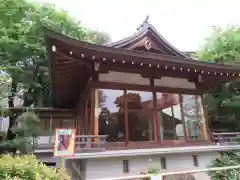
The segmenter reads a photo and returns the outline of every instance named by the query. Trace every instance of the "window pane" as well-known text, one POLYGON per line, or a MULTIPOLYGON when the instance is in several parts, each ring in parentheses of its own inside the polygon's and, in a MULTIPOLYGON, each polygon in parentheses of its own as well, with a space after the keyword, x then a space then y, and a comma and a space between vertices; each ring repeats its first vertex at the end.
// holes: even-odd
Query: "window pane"
POLYGON ((153 94, 152 92, 138 91, 132 91, 128 90, 127 93, 128 110, 130 111, 133 110, 148 110, 153 109, 153 94))
POLYGON ((160 104, 159 101, 161 102, 162 106, 162 110, 160 110, 161 114, 160 114, 162 122, 161 133, 163 139, 173 140, 176 139, 184 139, 184 134, 181 115, 181 111, 179 101, 179 96, 178 94, 166 93, 162 93, 162 97, 161 95, 160 97, 160 93, 156 93, 159 95, 157 96, 162 98, 162 99, 158 98, 158 104, 160 104))
POLYGON ((132 91, 128 90, 127 92, 128 112, 129 133, 129 140, 132 141, 151 141, 155 139, 155 134, 153 112, 153 96, 152 92, 136 91, 132 91))
POLYGON ((188 137, 190 137, 193 139, 198 139, 200 134, 200 126, 199 124, 200 120, 199 115, 199 110, 200 108, 198 103, 197 96, 189 95, 183 95, 183 101, 184 113, 186 126, 188 137))
POLYGON ((179 104, 179 96, 178 94, 168 93, 164 93, 158 92, 156 93, 157 99, 157 109, 165 109, 173 106, 179 104))
POLYGON ((124 99, 123 94, 124 94, 122 90, 101 89, 100 88, 99 95, 99 105, 100 109, 99 120, 99 134, 104 134, 108 135, 107 141, 113 141, 111 142, 120 141, 125 141, 125 136, 124 111, 123 113, 124 105, 124 99))

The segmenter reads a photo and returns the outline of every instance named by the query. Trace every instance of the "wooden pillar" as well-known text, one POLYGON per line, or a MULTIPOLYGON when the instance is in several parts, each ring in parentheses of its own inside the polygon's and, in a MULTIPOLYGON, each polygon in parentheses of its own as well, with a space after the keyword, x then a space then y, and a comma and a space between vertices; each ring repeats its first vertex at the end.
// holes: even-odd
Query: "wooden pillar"
POLYGON ((96 101, 97 103, 96 96, 97 98, 96 94, 96 90, 97 89, 93 88, 91 90, 91 101, 90 99, 91 104, 91 108, 90 119, 91 123, 92 135, 98 135, 98 118, 96 118, 96 101))
POLYGON ((203 105, 203 109, 205 120, 207 135, 207 139, 210 141, 212 141, 212 135, 209 125, 208 110, 208 106, 207 105, 203 105))
POLYGON ((94 110, 95 108, 94 115, 94 135, 97 135, 98 137, 99 133, 99 116, 100 112, 99 101, 99 89, 95 89, 94 94, 94 100, 95 98, 94 105, 95 103, 94 110))
POLYGON ((80 97, 79 100, 78 104, 76 108, 76 112, 74 122, 74 128, 76 129, 76 133, 77 135, 81 135, 83 134, 81 124, 82 118, 83 120, 82 114, 83 116, 82 111, 82 104, 81 104, 82 102, 80 97))
POLYGON ((77 117, 76 113, 73 117, 73 128, 76 129, 76 135, 78 135, 77 124, 77 120, 76 122, 77 117))
POLYGON ((179 93, 180 107, 181 119, 183 127, 184 139, 187 141, 188 140, 186 127, 185 120, 184 112, 183 105, 183 96, 180 94, 179 93))
POLYGON ((150 121, 148 118, 148 125, 149 129, 148 127, 149 131, 148 133, 149 135, 149 141, 153 141, 153 129, 152 118, 150 121))
POLYGON ((205 114, 203 106, 203 99, 202 101, 203 97, 202 96, 198 96, 197 100, 198 99, 199 110, 200 124, 200 138, 204 140, 208 140, 208 126, 206 122, 205 114))
POLYGON ((153 97, 153 116, 155 120, 155 129, 157 142, 158 144, 162 144, 162 142, 160 132, 160 126, 162 125, 161 118, 159 118, 159 115, 157 105, 157 97, 155 89, 154 80, 154 78, 150 78, 150 85, 152 89, 153 97))
POLYGON ((52 130, 52 116, 50 116, 49 130, 50 131, 49 135, 50 133, 49 144, 52 144, 53 142, 52 137, 53 137, 55 132, 52 130))
POLYGON ((76 121, 76 125, 77 131, 79 135, 83 135, 82 134, 81 128, 82 130, 81 124, 82 116, 81 118, 82 114, 80 105, 79 104, 77 111, 76 121))
POLYGON ((88 108, 89 98, 86 98, 84 102, 84 114, 85 128, 85 135, 88 135, 89 133, 89 119, 88 108))
POLYGON ((129 142, 129 130, 128 115, 128 109, 127 94, 127 90, 124 90, 124 119, 125 123, 124 121, 125 129, 125 142, 127 146, 129 142))
POLYGON ((77 127, 77 123, 76 119, 77 117, 77 113, 75 113, 73 117, 73 125, 76 130, 76 135, 78 135, 77 127))
POLYGON ((94 103, 92 99, 93 99, 94 95, 93 96, 93 91, 91 88, 90 93, 89 108, 89 112, 90 110, 89 114, 89 118, 90 126, 89 131, 90 135, 93 135, 93 128, 94 130, 93 124, 94 112, 95 114, 94 110, 95 111, 93 107, 93 103, 94 103))
POLYGON ((160 133, 160 125, 162 125, 161 120, 160 120, 158 111, 157 106, 157 98, 155 90, 153 90, 153 112, 156 125, 156 134, 157 142, 158 144, 162 144, 160 133))
POLYGON ((78 122, 79 126, 78 124, 80 134, 83 135, 84 135, 84 130, 83 123, 84 119, 83 114, 84 116, 83 111, 83 105, 81 100, 80 104, 81 103, 80 105, 79 114, 78 122))
POLYGON ((173 126, 175 131, 174 136, 174 140, 178 139, 176 137, 176 129, 175 118, 173 106, 171 106, 171 113, 173 122, 173 126))

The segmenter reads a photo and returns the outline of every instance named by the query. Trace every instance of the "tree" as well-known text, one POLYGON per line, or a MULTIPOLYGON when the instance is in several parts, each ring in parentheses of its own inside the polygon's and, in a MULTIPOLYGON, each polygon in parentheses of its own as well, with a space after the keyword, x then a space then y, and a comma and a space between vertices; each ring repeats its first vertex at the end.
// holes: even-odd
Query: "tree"
POLYGON ((11 147, 18 149, 21 153, 26 153, 30 151, 34 150, 35 146, 35 140, 39 134, 41 129, 40 128, 40 118, 33 112, 29 111, 21 114, 16 118, 16 124, 12 127, 12 131, 16 134, 16 136, 13 140, 9 141, 8 140, 8 145, 11 147))
POLYGON ((106 102, 107 97, 106 94, 105 95, 103 90, 99 90, 98 93, 99 93, 98 96, 99 107, 103 108, 101 107, 103 107, 105 102, 106 102))
MULTIPOLYGON (((208 108, 208 114, 210 125, 212 129, 224 128, 229 131, 240 131, 240 121, 239 123, 240 114, 239 110, 240 106, 240 83, 239 78, 231 82, 220 86, 219 86, 212 90, 209 94, 205 95, 204 102, 208 108)), ((207 38, 205 43, 201 50, 198 53, 198 57, 204 60, 211 62, 221 63, 228 64, 239 64, 240 50, 240 27, 228 27, 224 29, 220 28, 214 28, 212 34, 207 38)), ((219 167, 239 164, 240 160, 240 156, 239 152, 233 153, 232 151, 231 153, 225 152, 220 155, 220 157, 213 161, 210 166, 213 167, 219 167)), ((213 180, 226 179, 230 180, 234 180, 239 178, 239 170, 228 170, 230 171, 213 172, 209 173, 212 179, 213 180)))
MULTIPOLYGON (((48 65, 46 54, 44 36, 42 27, 45 26, 76 39, 90 42, 103 43, 109 40, 109 36, 104 33, 89 29, 82 26, 81 23, 72 18, 64 10, 56 10, 53 5, 44 3, 40 4, 35 3, 24 0, 0 0, 0 11, 1 15, 0 24, 0 69, 4 72, 4 76, 8 75, 11 80, 10 92, 8 94, 8 107, 14 107, 14 98, 18 97, 23 100, 23 106, 44 107, 51 106, 51 90, 48 65)), ((11 116, 7 138, 11 140, 16 136, 11 130, 15 122, 15 117, 11 116)))
MULTIPOLYGON (((240 156, 239 152, 221 152, 218 157, 213 161, 212 162, 209 167, 225 167, 230 166, 239 165, 240 161, 240 156)), ((227 180, 237 180, 239 179, 240 171, 239 169, 232 169, 234 170, 222 171, 213 171, 208 173, 212 180, 222 180, 220 179, 227 180)))
MULTIPOLYGON (((128 108, 129 109, 140 109, 144 106, 142 106, 141 97, 139 93, 127 93, 126 100, 127 100, 128 108)), ((115 101, 115 103, 119 109, 119 111, 124 110, 124 95, 117 97, 115 101)))
MULTIPOLYGON (((213 91, 205 96, 204 101, 208 108, 208 114, 210 125, 212 129, 224 128, 229 131, 240 131, 240 122, 237 120, 240 118, 240 114, 239 110, 240 106, 240 82, 238 78, 235 81, 216 87, 213 91)), ((227 27, 226 29, 218 28, 214 28, 212 33, 206 40, 205 44, 198 53, 198 57, 206 61, 219 63, 230 64, 239 64, 240 50, 240 27, 227 27)))
MULTIPOLYGON (((148 121, 150 113, 149 112, 144 110, 143 102, 139 93, 129 92, 131 93, 127 93, 126 97, 128 113, 128 117, 129 121, 128 122, 129 130, 129 139, 132 141, 148 140, 148 137, 142 134, 147 134, 149 122, 148 124, 148 121)), ((125 99, 124 95, 123 95, 116 98, 115 103, 118 108, 119 113, 118 114, 118 118, 116 119, 119 119, 118 124, 118 129, 120 129, 125 135, 125 120, 124 122, 125 117, 124 113, 125 107, 125 99)))
POLYGON ((187 134, 188 133, 192 138, 199 138, 200 132, 200 125, 199 121, 200 116, 199 107, 198 108, 199 104, 196 101, 195 96, 187 96, 186 102, 184 103, 183 104, 184 113, 186 126, 188 130, 187 134))

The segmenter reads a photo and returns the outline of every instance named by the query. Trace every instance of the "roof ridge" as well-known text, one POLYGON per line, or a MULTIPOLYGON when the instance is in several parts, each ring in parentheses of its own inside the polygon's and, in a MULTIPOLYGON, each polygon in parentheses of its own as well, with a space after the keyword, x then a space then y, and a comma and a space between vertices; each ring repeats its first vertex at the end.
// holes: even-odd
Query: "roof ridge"
POLYGON ((137 31, 128 37, 122 39, 108 44, 106 44, 106 46, 110 46, 114 47, 114 46, 118 47, 123 45, 129 41, 131 41, 137 38, 138 36, 143 35, 149 31, 150 31, 157 35, 165 44, 165 46, 167 46, 182 57, 185 58, 191 59, 195 60, 193 58, 181 51, 170 43, 170 42, 161 35, 157 30, 148 20, 149 20, 149 16, 146 16, 145 20, 143 21, 137 29, 137 31))
POLYGON ((148 27, 149 23, 148 21, 150 16, 148 14, 145 19, 142 23, 143 24, 139 24, 141 25, 137 28, 137 32, 138 31, 145 27, 145 29, 147 25, 148 27))

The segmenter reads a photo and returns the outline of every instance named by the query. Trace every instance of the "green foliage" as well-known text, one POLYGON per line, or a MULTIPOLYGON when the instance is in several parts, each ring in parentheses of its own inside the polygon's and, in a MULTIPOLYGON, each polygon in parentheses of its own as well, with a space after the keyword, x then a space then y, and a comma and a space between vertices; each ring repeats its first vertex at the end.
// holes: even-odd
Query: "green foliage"
MULTIPOLYGON (((239 112, 240 104, 240 82, 238 78, 235 81, 219 86, 212 90, 209 94, 205 95, 204 102, 208 108, 208 115, 211 128, 216 129, 225 129, 229 131, 240 131, 240 121, 239 123, 240 115, 240 110, 239 112)), ((207 38, 205 43, 202 49, 197 53, 199 58, 206 61, 211 62, 221 63, 228 64, 238 64, 240 55, 240 27, 229 27, 225 29, 221 28, 214 28, 212 34, 207 38)))
POLYGON ((16 123, 12 128, 12 133, 13 131, 16 135, 16 137, 8 142, 8 144, 10 147, 18 149, 20 152, 25 153, 26 153, 34 149, 35 142, 34 141, 40 132, 40 120, 38 116, 33 112, 24 112, 16 118, 16 123), (32 140, 31 138, 32 136, 32 140))
POLYGON ((57 169, 49 168, 36 159, 35 155, 17 156, 5 155, 0 158, 0 179, 3 180, 14 180, 12 179, 20 180, 60 180, 58 179, 70 180, 70 178, 67 174, 65 170, 61 170, 57 169))
MULTIPOLYGON (((34 3, 33 1, 23 0, 0 0, 0 69, 0 82, 6 83, 6 81, 10 79, 10 87, 7 94, 8 98, 8 107, 14 107, 14 98, 20 98, 23 102, 23 106, 27 107, 31 106, 36 107, 52 107, 52 92, 50 82, 49 70, 47 61, 45 43, 43 30, 43 26, 45 26, 76 39, 101 44, 109 40, 109 36, 104 33, 89 29, 82 26, 81 23, 70 17, 66 11, 56 9, 53 5, 45 3, 34 3)), ((14 124, 15 118, 16 117, 10 116, 10 122, 9 129, 7 137, 10 141, 16 136, 10 130, 14 124)))
POLYGON ((201 59, 210 62, 217 62, 230 64, 234 64, 238 62, 239 61, 240 45, 240 28, 232 26, 233 27, 221 28, 215 27, 210 35, 206 40, 205 44, 197 54, 201 59))
MULTIPOLYGON (((210 125, 212 129, 225 129, 229 131, 240 131, 240 110, 239 112, 240 104, 240 83, 239 78, 233 81, 217 87, 204 97, 204 102, 208 108, 208 114, 210 125)), ((222 63, 226 64, 239 65, 240 49, 240 27, 228 27, 224 29, 222 28, 214 28, 212 34, 207 38, 205 43, 202 49, 198 53, 198 57, 203 60, 210 62, 222 63)), ((220 167, 240 164, 240 156, 239 152, 236 153, 231 152, 225 153, 219 157, 211 163, 210 167, 220 167)), ((237 170, 222 171, 214 172, 210 172, 209 174, 212 180, 222 180, 220 179, 234 180, 239 179, 239 169, 237 170)))
POLYGON ((154 167, 148 169, 148 174, 160 174, 160 168, 154 167))
POLYGON ((39 118, 35 113, 31 112, 25 112, 16 118, 16 125, 12 128, 15 133, 20 136, 27 137, 31 136, 32 137, 37 137, 37 136, 40 131, 40 120, 39 118))
MULTIPOLYGON (((210 168, 213 167, 225 167, 229 166, 238 165, 240 164, 240 156, 239 152, 225 152, 227 153, 222 153, 210 164, 210 168)), ((239 169, 232 169, 234 170, 220 171, 216 171, 210 172, 208 173, 211 178, 211 180, 235 180, 239 179, 240 171, 239 169)))
MULTIPOLYGON (((12 99, 16 96, 19 91, 23 89, 24 97, 24 106, 28 106, 32 105, 40 107, 45 106, 51 106, 51 90, 48 65, 46 56, 44 36, 42 26, 46 26, 54 30, 76 39, 101 44, 106 42, 110 39, 107 34, 86 28, 81 25, 81 23, 70 17, 66 11, 56 9, 53 5, 45 3, 33 3, 32 1, 22 0, 0 0, 0 15, 1 13, 0 26, 0 70, 4 67, 4 76, 0 76, 1 77, 9 76, 12 80, 9 98, 12 99)), ((11 101, 8 106, 14 106, 11 101)))

